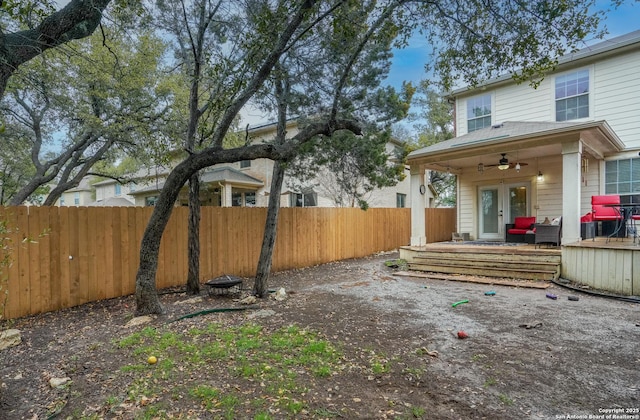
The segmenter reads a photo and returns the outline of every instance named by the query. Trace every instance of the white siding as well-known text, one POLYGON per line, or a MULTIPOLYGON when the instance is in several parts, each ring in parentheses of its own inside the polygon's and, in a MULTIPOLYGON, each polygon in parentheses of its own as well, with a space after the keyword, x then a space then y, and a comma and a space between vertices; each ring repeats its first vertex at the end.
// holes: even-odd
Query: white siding
POLYGON ((477 187, 475 183, 471 182, 474 178, 461 176, 459 178, 458 209, 458 231, 463 232, 470 233, 473 239, 477 238, 478 232, 476 225, 477 225, 477 218, 474 209, 476 208, 477 194, 477 187))
MULTIPOLYGON (((629 149, 640 148, 640 70, 640 50, 620 56, 610 57, 590 65, 582 66, 570 71, 585 68, 590 70, 590 115, 588 120, 606 120, 629 149)), ((492 122, 497 123, 508 121, 555 121, 555 102, 554 97, 555 73, 546 77, 536 89, 525 83, 504 85, 481 93, 491 93, 493 97, 492 122)), ((466 107, 467 99, 478 95, 477 91, 472 94, 460 95, 456 102, 457 135, 467 134, 466 107)), ((567 73, 563 71, 556 74, 567 73)))
POLYGON ((562 215, 562 156, 556 156, 546 157, 543 162, 539 162, 539 169, 543 174, 543 179, 540 183, 536 181, 536 196, 532 198, 533 204, 538 206, 536 217, 540 223, 547 217, 551 220, 562 215))
POLYGON ((532 88, 529 84, 525 83, 518 85, 512 85, 499 89, 495 91, 495 107, 494 122, 499 123, 509 121, 547 121, 554 120, 554 110, 552 100, 552 83, 549 79, 545 79, 536 89, 532 88))
POLYGON ((615 57, 596 63, 594 67, 594 120, 606 120, 628 148, 640 148, 640 50, 623 56, 615 57))

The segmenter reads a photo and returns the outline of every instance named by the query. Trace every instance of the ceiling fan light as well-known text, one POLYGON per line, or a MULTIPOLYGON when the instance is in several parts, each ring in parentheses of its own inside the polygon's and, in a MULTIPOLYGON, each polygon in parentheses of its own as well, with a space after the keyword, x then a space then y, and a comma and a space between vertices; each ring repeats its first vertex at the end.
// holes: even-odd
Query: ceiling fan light
POLYGON ((500 170, 504 170, 509 169, 509 164, 508 160, 505 156, 505 154, 502 154, 502 158, 499 161, 498 169, 500 170))
POLYGON ((517 162, 515 168, 517 172, 519 172, 521 168, 521 165, 518 163, 517 162))

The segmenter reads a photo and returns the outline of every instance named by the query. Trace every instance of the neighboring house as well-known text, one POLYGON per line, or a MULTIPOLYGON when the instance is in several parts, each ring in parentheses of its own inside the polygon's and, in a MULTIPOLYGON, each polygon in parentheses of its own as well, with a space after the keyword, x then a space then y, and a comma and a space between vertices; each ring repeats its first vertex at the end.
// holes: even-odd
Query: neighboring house
MULTIPOLYGON (((225 164, 219 164, 201 171, 201 205, 229 207, 235 206, 256 207, 267 207, 268 203, 274 162, 268 159, 257 159, 225 164)), ((142 206, 153 205, 157 199, 169 172, 167 168, 140 169, 134 174, 127 177, 133 181, 123 185, 112 178, 94 184, 96 191, 96 202, 92 205, 131 205, 142 206), (106 204, 117 198, 123 204, 106 204)), ((335 200, 331 197, 330 182, 320 176, 304 186, 293 188, 289 186, 299 184, 286 177, 280 199, 281 207, 336 207, 335 200)), ((371 207, 409 207, 409 179, 407 170, 407 177, 395 186, 372 191, 366 198, 371 207)), ((276 124, 267 124, 250 129, 248 135, 251 142, 271 141, 276 133, 276 124)), ((188 205, 188 189, 185 185, 178 196, 178 205, 188 205)), ((298 132, 296 122, 290 122, 287 127, 287 135, 292 136, 298 132)), ((395 147, 401 147, 401 143, 391 142, 386 146, 389 153, 393 152, 395 147)))
POLYGON ((55 205, 60 206, 86 206, 94 201, 93 194, 93 189, 91 183, 95 178, 91 176, 88 176, 83 178, 78 186, 68 190, 61 194, 55 205))
MULTIPOLYGON (((416 191, 423 186, 425 170, 447 170, 457 175, 457 215, 459 232, 469 232, 473 238, 487 240, 503 240, 505 224, 513 222, 515 216, 535 216, 538 221, 562 216, 562 244, 581 241, 580 217, 591 211, 590 196, 604 194, 620 194, 622 202, 640 201, 640 37, 640 30, 592 46, 561 58, 555 71, 547 75, 537 88, 525 84, 516 84, 509 75, 491 80, 476 89, 462 89, 452 92, 450 97, 455 103, 456 138, 411 152, 408 161, 411 168, 411 190, 416 191)), ((412 246, 426 243, 424 213, 425 199, 414 193, 412 204, 412 246)))

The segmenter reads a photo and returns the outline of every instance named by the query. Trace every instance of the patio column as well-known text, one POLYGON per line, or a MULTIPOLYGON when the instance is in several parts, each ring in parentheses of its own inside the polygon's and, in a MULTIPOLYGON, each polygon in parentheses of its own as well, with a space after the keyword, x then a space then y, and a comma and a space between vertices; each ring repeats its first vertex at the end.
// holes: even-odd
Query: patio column
POLYGON ((226 183, 225 183, 223 187, 222 193, 221 207, 231 207, 232 205, 232 186, 226 183))
POLYGON ((426 194, 423 193, 424 187, 421 191, 421 186, 424 186, 424 169, 419 165, 412 165, 410 172, 410 188, 411 210, 411 235, 410 246, 421 246, 426 244, 425 215, 425 200, 426 194))
POLYGON ((566 244, 580 241, 580 214, 581 192, 581 171, 582 143, 580 139, 575 141, 562 144, 562 153, 563 157, 562 170, 563 177, 562 196, 562 234, 561 243, 566 244))

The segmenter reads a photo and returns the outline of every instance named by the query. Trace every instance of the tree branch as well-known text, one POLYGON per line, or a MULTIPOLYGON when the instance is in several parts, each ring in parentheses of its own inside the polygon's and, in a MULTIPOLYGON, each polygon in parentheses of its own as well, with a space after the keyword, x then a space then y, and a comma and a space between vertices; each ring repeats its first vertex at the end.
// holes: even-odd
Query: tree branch
POLYGON ((50 49, 74 39, 84 38, 92 34, 99 24, 102 17, 102 13, 111 0, 71 0, 67 6, 47 17, 36 28, 0 35, 0 97, 3 97, 8 79, 19 66, 37 56, 46 50, 50 49))

